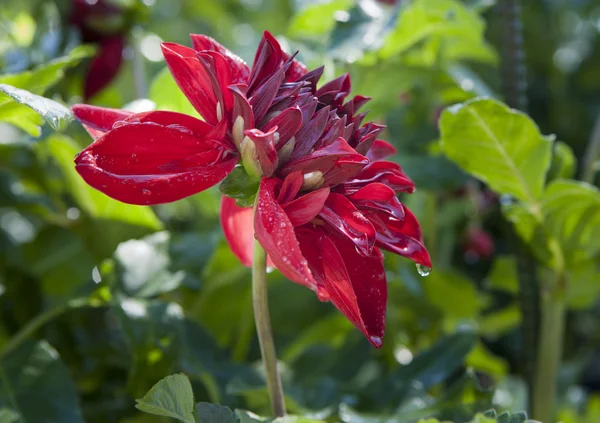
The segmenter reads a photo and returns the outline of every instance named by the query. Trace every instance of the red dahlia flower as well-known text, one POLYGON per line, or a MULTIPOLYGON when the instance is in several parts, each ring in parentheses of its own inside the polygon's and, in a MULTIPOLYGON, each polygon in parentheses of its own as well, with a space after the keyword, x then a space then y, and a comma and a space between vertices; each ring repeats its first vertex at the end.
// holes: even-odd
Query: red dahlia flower
POLYGON ((99 47, 96 55, 92 60, 86 74, 84 84, 84 99, 89 99, 109 84, 117 74, 122 64, 122 54, 125 46, 126 30, 124 11, 115 5, 105 0, 73 0, 70 20, 72 24, 79 28, 83 42, 95 44, 99 47))
MULTIPOLYGON (((390 144, 377 138, 384 127, 371 123, 361 124, 365 115, 355 113, 369 99, 358 95, 347 101, 351 80, 347 74, 316 88, 323 68, 308 72, 305 66, 283 52, 273 36, 265 31, 251 69, 238 57, 210 38, 202 35, 191 35, 194 49, 171 43, 162 44, 165 59, 177 84, 204 120, 173 112, 157 111, 138 114, 83 105, 74 106, 74 113, 96 140, 75 158, 77 171, 91 186, 120 201, 135 204, 156 204, 178 200, 213 186, 230 174, 221 186, 229 185, 240 175, 256 185, 249 197, 256 195, 255 209, 238 206, 232 197, 222 197, 221 221, 225 236, 234 253, 244 265, 250 266, 255 236, 268 254, 270 263, 289 279, 315 291, 320 300, 332 302, 376 347, 381 346, 384 332, 387 291, 381 248, 400 254, 426 267, 432 266, 416 218, 397 198, 396 193, 414 191, 414 184, 396 163, 382 160, 396 151, 390 144)), ((240 191, 223 190, 239 198, 240 191)))

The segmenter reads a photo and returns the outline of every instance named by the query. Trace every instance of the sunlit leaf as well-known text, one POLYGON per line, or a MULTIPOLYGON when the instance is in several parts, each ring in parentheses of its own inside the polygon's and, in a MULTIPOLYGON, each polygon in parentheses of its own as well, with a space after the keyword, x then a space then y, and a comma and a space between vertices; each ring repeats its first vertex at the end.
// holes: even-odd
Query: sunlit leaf
POLYGON ((176 374, 167 377, 161 380, 155 385, 151 389, 143 398, 136 400, 136 408, 147 413, 162 416, 171 417, 185 423, 195 423, 194 414, 194 397, 191 384, 188 378, 182 374, 176 374))
POLYGON ((331 0, 327 1, 310 4, 302 10, 295 14, 290 22, 288 30, 289 35, 296 38, 309 37, 316 37, 326 35, 335 25, 335 17, 336 13, 343 12, 349 8, 352 4, 352 0, 331 0))
POLYGON ((199 402, 201 403, 196 404, 196 412, 199 418, 200 423, 237 423, 238 421, 236 415, 232 410, 227 407, 222 406, 217 404, 212 404, 204 402, 199 402))

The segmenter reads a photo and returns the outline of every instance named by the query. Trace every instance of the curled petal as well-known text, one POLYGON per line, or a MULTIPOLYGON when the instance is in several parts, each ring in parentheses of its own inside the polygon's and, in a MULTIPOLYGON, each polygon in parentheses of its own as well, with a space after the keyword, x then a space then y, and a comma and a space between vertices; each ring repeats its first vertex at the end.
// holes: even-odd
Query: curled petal
POLYGON ((302 113, 299 107, 293 107, 284 110, 271 119, 264 125, 263 130, 268 131, 276 126, 278 135, 277 149, 278 150, 294 136, 302 124, 302 113))
POLYGON ((212 91, 217 101, 216 108, 217 118, 220 122, 230 112, 233 106, 233 99, 232 94, 228 88, 232 83, 230 68, 225 58, 220 53, 213 51, 207 51, 197 54, 198 59, 210 79, 212 91))
POLYGON ((221 200, 220 219, 224 235, 232 251, 244 266, 252 267, 254 236, 254 231, 252 219, 253 211, 252 207, 241 208, 236 205, 236 201, 229 197, 223 196, 221 200))
POLYGON ((118 73, 122 63, 122 56, 125 45, 124 36, 118 35, 103 40, 100 45, 98 52, 91 63, 85 78, 84 91, 84 99, 86 100, 92 97, 110 83, 118 73))
MULTIPOLYGON (((244 135, 251 139, 254 144, 255 150, 262 175, 267 176, 271 176, 277 167, 278 163, 278 155, 275 147, 276 141, 276 128, 272 128, 269 132, 265 133, 257 129, 250 129, 245 131, 244 135)), ((243 156, 243 160, 251 159, 243 156)))
POLYGON ((176 83, 190 102, 206 122, 215 125, 219 120, 217 117, 217 101, 212 89, 212 81, 205 68, 199 61, 195 50, 173 43, 161 43, 162 51, 170 71, 176 83))
POLYGON ((344 74, 325 84, 317 90, 316 95, 319 98, 319 102, 326 105, 331 105, 336 108, 341 106, 346 96, 350 93, 351 87, 351 82, 349 74, 344 74))
POLYGON ((276 202, 275 189, 279 182, 276 178, 262 178, 260 186, 257 201, 254 223, 256 238, 269 255, 273 263, 282 274, 292 281, 316 290, 317 286, 306 260, 303 255, 295 235, 294 228, 283 208, 276 202))
POLYGON ((381 213, 372 213, 367 216, 377 231, 377 245, 380 247, 410 259, 417 263, 431 268, 431 260, 428 252, 423 243, 420 227, 418 221, 408 208, 404 208, 405 213, 405 217, 403 221, 392 218, 389 214, 381 213))
POLYGON ((263 84, 282 67, 283 54, 280 45, 273 35, 266 31, 265 31, 259 45, 256 53, 248 83, 248 94, 252 95, 257 88, 263 84))
POLYGON ((376 139, 369 150, 367 156, 370 161, 377 161, 382 160, 397 153, 395 147, 388 142, 380 139, 376 139))
POLYGON ((193 132, 149 122, 147 123, 125 123, 109 131, 81 152, 75 159, 76 169, 88 184, 109 196, 125 203, 145 205, 171 202, 195 194, 221 181, 233 169, 238 159, 231 150, 215 149, 208 139, 195 136, 193 132))
POLYGON ((284 77, 284 73, 283 69, 279 69, 261 85, 254 92, 250 98, 249 102, 253 109, 254 115, 257 122, 260 122, 265 116, 275 97, 284 77))
POLYGON ((82 124, 86 130, 94 139, 97 138, 110 130, 116 122, 124 120, 134 114, 131 112, 118 109, 107 108, 82 104, 77 104, 71 107, 75 116, 82 124))
POLYGON ((298 170, 287 175, 284 180, 277 198, 278 204, 283 204, 288 203, 294 199, 300 190, 303 184, 303 175, 301 170, 298 170))
POLYGON ((366 256, 370 255, 375 244, 376 238, 375 229, 369 220, 344 196, 336 193, 331 193, 327 199, 319 215, 332 229, 352 242, 356 247, 361 255, 366 256))
POLYGON ((248 82, 250 71, 245 61, 212 38, 205 35, 195 34, 191 34, 190 36, 193 48, 197 51, 210 50, 215 51, 223 55, 227 62, 231 71, 232 84, 244 83, 248 82))
POLYGON ((323 188, 308 193, 295 199, 287 204, 283 204, 282 206, 291 222, 293 226, 300 226, 309 222, 317 216, 322 210, 326 200, 330 193, 329 188, 323 188))
POLYGON ((378 249, 373 249, 373 254, 367 257, 360 256, 355 250, 352 243, 329 236, 325 231, 307 225, 296 230, 297 236, 310 268, 318 285, 317 292, 321 300, 328 300, 363 333, 374 347, 381 348, 385 327, 385 319, 387 295, 387 287, 383 262, 383 256, 378 249))
POLYGON ((349 195, 357 191, 361 188, 371 183, 378 182, 388 186, 396 192, 405 192, 410 193, 414 192, 415 188, 413 181, 404 173, 400 165, 392 162, 384 161, 375 161, 364 167, 360 173, 353 178, 336 188, 336 191, 349 195))
POLYGON ((357 192, 349 196, 348 197, 357 208, 363 210, 368 210, 382 212, 390 215, 390 217, 400 220, 404 220, 404 208, 398 199, 396 193, 389 187, 380 183, 371 183, 358 190, 357 192))

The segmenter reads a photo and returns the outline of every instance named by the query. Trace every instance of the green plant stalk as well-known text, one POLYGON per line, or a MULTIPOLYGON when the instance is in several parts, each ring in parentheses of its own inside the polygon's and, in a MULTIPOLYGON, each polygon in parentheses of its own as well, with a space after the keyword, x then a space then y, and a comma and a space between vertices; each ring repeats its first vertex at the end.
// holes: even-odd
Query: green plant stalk
POLYGON ((542 300, 541 320, 537 361, 533 390, 532 407, 532 417, 537 420, 550 423, 554 422, 554 412, 556 405, 557 383, 558 372, 561 362, 565 323, 566 306, 560 282, 557 287, 550 292, 543 293, 542 300))
POLYGON ((45 311, 40 314, 27 323, 21 330, 14 335, 2 349, 0 352, 0 360, 5 358, 9 354, 16 349, 25 341, 36 333, 40 329, 55 318, 72 309, 84 307, 90 305, 90 302, 88 298, 80 298, 69 301, 65 304, 45 311))
POLYGON ((283 390, 281 380, 277 366, 277 360, 273 336, 271 327, 268 303, 268 294, 266 274, 266 263, 267 265, 266 252, 256 239, 254 245, 252 271, 252 292, 255 322, 266 376, 267 386, 269 392, 273 413, 275 417, 282 417, 286 414, 283 390))

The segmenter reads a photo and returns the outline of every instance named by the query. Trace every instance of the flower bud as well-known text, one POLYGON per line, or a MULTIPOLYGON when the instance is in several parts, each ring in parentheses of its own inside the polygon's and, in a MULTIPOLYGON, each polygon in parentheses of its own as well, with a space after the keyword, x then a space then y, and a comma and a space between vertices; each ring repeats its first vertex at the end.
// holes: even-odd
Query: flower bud
POLYGON ((287 163, 290 159, 292 155, 296 143, 295 141, 295 137, 292 137, 287 141, 285 145, 282 146, 278 152, 279 165, 282 166, 287 163))
POLYGON ((238 115, 234 122, 232 129, 232 134, 233 140, 235 144, 238 148, 239 150, 242 140, 243 142, 244 136, 245 122, 242 116, 238 115))
POLYGON ((304 174, 303 178, 303 182, 301 190, 306 191, 310 191, 315 190, 321 187, 324 183, 324 177, 323 172, 319 171, 315 171, 304 174))
POLYGON ((242 159, 242 163, 247 173, 251 176, 259 178, 263 176, 263 171, 262 171, 258 157, 258 154, 255 143, 248 137, 246 135, 241 142, 239 148, 242 159))

